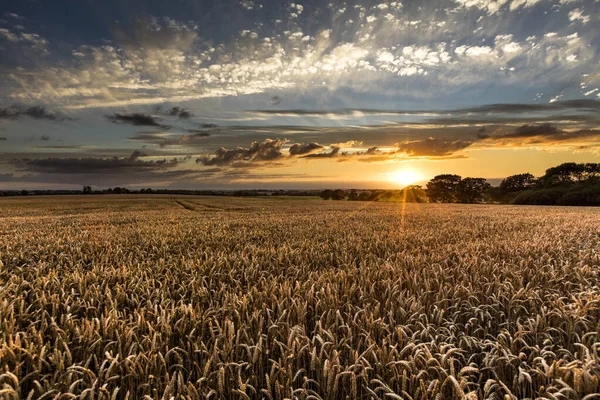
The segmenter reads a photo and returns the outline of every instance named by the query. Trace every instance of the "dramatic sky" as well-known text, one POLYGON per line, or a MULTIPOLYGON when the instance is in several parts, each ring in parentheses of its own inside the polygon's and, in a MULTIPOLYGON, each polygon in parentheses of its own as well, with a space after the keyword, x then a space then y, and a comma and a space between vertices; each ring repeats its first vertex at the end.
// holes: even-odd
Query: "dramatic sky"
POLYGON ((540 175, 546 168, 567 161, 600 162, 600 1, 592 0, 321 1, 233 0, 77 0, 4 0, 0 2, 0 189, 100 187, 247 188, 397 187, 396 174, 408 170, 424 181, 441 172, 496 179, 524 171, 540 175))

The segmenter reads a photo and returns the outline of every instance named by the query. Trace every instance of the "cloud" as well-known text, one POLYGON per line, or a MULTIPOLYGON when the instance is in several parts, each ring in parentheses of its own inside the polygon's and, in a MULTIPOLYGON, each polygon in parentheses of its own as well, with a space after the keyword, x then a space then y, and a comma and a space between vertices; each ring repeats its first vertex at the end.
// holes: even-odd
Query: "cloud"
POLYGON ((161 147, 165 147, 171 145, 175 145, 179 144, 179 140, 170 134, 157 132, 138 132, 132 137, 128 138, 128 140, 138 141, 146 143, 151 144, 159 145, 161 147))
POLYGON ((550 136, 555 135, 561 131, 557 128, 549 124, 544 124, 540 125, 524 125, 518 128, 511 134, 504 137, 521 137, 544 136, 550 136))
POLYGON ((145 50, 160 49, 168 49, 187 50, 191 48, 197 37, 197 26, 193 24, 189 24, 166 17, 158 18, 152 17, 134 18, 130 24, 125 24, 115 23, 112 28, 114 35, 119 43, 125 47, 131 47, 142 46, 145 50))
POLYGON ((478 130, 477 134, 477 138, 480 139, 486 139, 490 137, 490 135, 487 131, 486 127, 482 127, 478 130))
POLYGON ((249 148, 238 147, 238 148, 229 150, 225 148, 221 148, 216 151, 212 157, 207 155, 201 157, 196 160, 197 163, 207 166, 217 166, 230 165, 236 162, 245 161, 245 162, 262 161, 270 161, 279 159, 283 157, 282 148, 286 141, 279 139, 267 139, 262 142, 254 141, 249 148))
POLYGON ((435 157, 452 155, 454 153, 464 149, 472 145, 473 141, 459 140, 446 140, 430 137, 423 140, 404 141, 396 144, 398 151, 405 153, 410 156, 431 156, 435 157))
POLYGON ((568 16, 570 21, 581 21, 581 23, 585 24, 589 22, 591 18, 589 16, 585 15, 584 15, 582 10, 578 8, 575 9, 571 11, 570 11, 568 16))
POLYGON ((290 155, 302 155, 309 154, 322 149, 325 147, 315 142, 311 142, 306 144, 296 143, 290 147, 289 151, 290 155))
POLYGON ((51 174, 109 174, 132 173, 144 171, 162 171, 177 166, 179 162, 177 159, 169 160, 164 159, 156 161, 152 160, 146 161, 140 159, 144 154, 137 150, 128 157, 120 158, 116 157, 108 158, 57 158, 35 159, 23 159, 13 161, 14 166, 20 171, 51 174))
POLYGON ((566 141, 572 141, 584 138, 600 138, 600 130, 594 129, 564 130, 547 123, 538 125, 523 125, 507 133, 502 133, 484 138, 491 141, 508 139, 512 140, 527 139, 526 143, 550 143, 566 141))
POLYGON ((308 154, 303 156, 302 158, 331 158, 336 157, 341 154, 340 153, 340 147, 331 146, 331 150, 328 152, 322 153, 308 154))
POLYGON ((134 161, 141 157, 145 157, 148 155, 138 150, 134 150, 130 156, 129 159, 130 161, 134 161))
POLYGON ((294 17, 280 24, 262 23, 258 26, 239 26, 234 19, 218 36, 207 27, 167 18, 141 18, 122 21, 113 28, 113 41, 74 47, 70 57, 61 57, 60 62, 30 63, 7 74, 5 92, 13 98, 58 103, 62 106, 76 108, 132 105, 277 92, 278 96, 268 96, 275 106, 283 96, 305 92, 347 90, 359 93, 372 93, 372 87, 382 96, 403 92, 405 98, 437 98, 441 92, 448 97, 465 87, 473 88, 493 82, 494 86, 526 87, 534 82, 538 87, 548 83, 566 85, 595 69, 597 61, 593 35, 586 30, 574 38, 565 14, 565 22, 549 23, 558 33, 554 36, 544 37, 544 26, 539 27, 540 35, 525 39, 514 26, 514 16, 505 15, 506 20, 466 18, 469 9, 482 10, 495 15, 500 9, 523 10, 524 22, 534 17, 536 0, 457 0, 458 10, 438 8, 434 14, 431 6, 405 9, 390 2, 382 3, 386 7, 316 7, 309 13, 293 6, 294 17), (310 17, 310 31, 303 30, 310 17), (334 18, 322 18, 334 12, 334 18), (482 29, 474 35, 473 28, 482 29))
POLYGON ((442 116, 462 115, 467 114, 471 115, 478 114, 482 115, 495 114, 522 114, 536 112, 553 112, 573 110, 585 112, 592 112, 596 113, 600 112, 600 101, 588 99, 576 99, 578 100, 557 101, 549 104, 513 103, 501 103, 465 108, 452 109, 448 110, 430 109, 421 109, 417 110, 401 109, 397 110, 389 109, 375 109, 353 108, 330 110, 293 109, 281 110, 270 109, 258 110, 248 110, 245 112, 269 115, 284 116, 331 116, 346 115, 354 116, 369 115, 409 115, 442 116))
POLYGON ((188 119, 192 117, 193 113, 190 111, 182 107, 178 106, 174 106, 169 109, 165 110, 159 105, 154 108, 155 113, 160 113, 164 115, 173 116, 183 119, 188 119))
POLYGON ((6 141, 7 139, 7 137, 0 137, 0 141, 6 141))
POLYGON ((16 43, 23 45, 31 46, 33 49, 37 49, 39 51, 45 52, 45 48, 48 44, 48 41, 39 35, 34 33, 22 32, 13 32, 8 29, 4 28, 0 28, 0 37, 9 42, 16 43))
POLYGON ((170 146, 191 145, 196 143, 200 143, 208 137, 210 137, 210 133, 203 130, 189 129, 186 131, 191 134, 183 134, 179 135, 170 133, 158 132, 138 132, 132 137, 128 138, 128 140, 138 141, 150 144, 157 145, 162 148, 170 146))
POLYGON ((363 141, 354 140, 350 140, 350 141, 343 142, 331 144, 332 147, 348 148, 363 147, 364 143, 363 141))
POLYGON ((156 127, 167 128, 167 126, 160 124, 155 117, 146 114, 140 113, 122 114, 124 113, 113 113, 115 114, 105 116, 108 120, 114 123, 125 123, 137 126, 151 126, 156 127))
POLYGON ((512 12, 521 8, 531 8, 542 0, 454 0, 455 3, 459 5, 459 7, 470 8, 476 8, 485 11, 487 14, 492 15, 497 13, 501 10, 506 8, 512 12))
POLYGON ((26 173, 22 175, 14 174, 0 174, 0 182, 11 184, 18 184, 17 188, 22 188, 25 184, 29 185, 34 184, 41 188, 51 188, 54 184, 61 188, 65 185, 91 185, 95 187, 123 186, 124 185, 139 185, 157 187, 168 187, 172 185, 179 187, 179 182, 191 182, 190 189, 196 189, 204 183, 217 176, 218 172, 211 169, 204 170, 190 169, 175 169, 173 170, 138 170, 133 173, 120 173, 116 174, 108 172, 85 172, 76 174, 70 173, 26 173))
POLYGON ((188 132, 192 133, 188 135, 186 134, 182 135, 179 140, 179 144, 189 144, 200 141, 208 137, 210 137, 210 133, 205 131, 192 129, 189 129, 188 132))
POLYGON ((49 111, 48 109, 42 106, 27 106, 15 104, 7 107, 0 108, 0 119, 15 119, 21 116, 25 116, 36 119, 44 120, 59 121, 72 120, 74 119, 64 116, 62 116, 54 112, 49 111))
POLYGON ((576 99, 578 100, 559 101, 549 104, 544 104, 510 103, 492 104, 469 108, 453 110, 458 113, 474 113, 519 113, 542 112, 550 112, 571 110, 575 110, 596 112, 600 112, 600 101, 585 99, 576 99))
POLYGON ((200 129, 188 129, 187 132, 193 134, 187 136, 202 137, 209 137, 210 135, 210 133, 200 129))

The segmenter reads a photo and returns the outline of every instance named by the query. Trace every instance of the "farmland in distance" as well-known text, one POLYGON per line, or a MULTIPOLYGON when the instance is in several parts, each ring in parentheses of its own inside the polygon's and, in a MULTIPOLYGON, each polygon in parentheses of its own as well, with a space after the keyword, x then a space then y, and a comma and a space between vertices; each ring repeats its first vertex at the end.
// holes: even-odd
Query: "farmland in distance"
POLYGON ((172 398, 255 399, 442 399, 593 398, 600 388, 600 210, 591 208, 373 203, 295 199, 105 195, 0 199, 0 398, 168 399, 172 398))

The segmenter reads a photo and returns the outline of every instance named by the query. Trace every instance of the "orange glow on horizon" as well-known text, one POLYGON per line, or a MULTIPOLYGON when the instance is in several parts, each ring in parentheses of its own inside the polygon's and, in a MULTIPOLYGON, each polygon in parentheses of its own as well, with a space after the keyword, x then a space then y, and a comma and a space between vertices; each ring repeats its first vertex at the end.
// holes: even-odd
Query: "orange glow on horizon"
POLYGON ((414 184, 422 179, 421 174, 412 169, 406 168, 404 169, 398 170, 390 173, 390 177, 389 180, 400 185, 404 187, 414 184))

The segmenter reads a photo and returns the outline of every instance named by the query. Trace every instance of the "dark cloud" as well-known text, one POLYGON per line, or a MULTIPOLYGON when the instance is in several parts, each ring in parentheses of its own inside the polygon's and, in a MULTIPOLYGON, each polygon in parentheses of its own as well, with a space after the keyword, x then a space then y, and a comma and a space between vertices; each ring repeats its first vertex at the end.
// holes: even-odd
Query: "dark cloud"
POLYGON ((585 114, 571 114, 531 116, 526 115, 510 114, 494 116, 492 115, 484 115, 480 116, 476 114, 451 117, 443 117, 429 118, 422 121, 413 123, 415 125, 429 125, 433 124, 441 126, 452 126, 504 124, 527 124, 541 122, 568 123, 578 122, 587 123, 594 125, 600 124, 600 114, 591 113, 585 114))
POLYGON ((487 132, 487 131, 486 127, 483 127, 479 129, 477 133, 477 138, 482 139, 486 139, 490 137, 490 136, 487 132))
POLYGON ((184 144, 188 145, 193 144, 209 137, 210 137, 210 133, 201 130, 189 129, 190 134, 185 134, 178 136, 173 134, 169 134, 153 132, 139 132, 128 139, 131 140, 157 145, 163 148, 169 146, 184 145, 184 144))
POLYGON ((379 146, 373 146, 363 151, 346 151, 339 153, 338 161, 341 162, 348 161, 354 159, 361 161, 373 162, 376 161, 385 161, 395 157, 397 151, 380 151, 379 146))
POLYGON ((491 140, 504 139, 536 139, 527 141, 530 143, 534 142, 537 143, 563 141, 575 140, 576 139, 594 137, 600 137, 600 130, 590 129, 581 129, 568 131, 546 123, 547 124, 531 125, 523 125, 507 133, 502 133, 486 138, 491 140))
POLYGON ((396 146, 399 152, 405 153, 410 156, 428 156, 432 157, 447 156, 464 149, 473 144, 473 141, 457 140, 446 140, 430 137, 423 140, 404 141, 406 142, 396 143, 396 146))
POLYGON ((154 108, 154 112, 156 113, 165 115, 170 116, 174 116, 179 118, 186 119, 190 118, 194 115, 193 114, 192 112, 182 107, 178 106, 174 106, 170 108, 165 110, 159 105, 154 108))
POLYGON ((308 154, 302 157, 303 158, 332 158, 338 156, 340 153, 340 147, 332 146, 331 151, 324 153, 320 153, 308 154))
MULTIPOLYGON (((564 125, 579 123, 581 128, 594 129, 600 124, 600 101, 584 99, 541 104, 522 104, 516 103, 494 104, 468 108, 441 110, 424 109, 416 110, 360 109, 316 110, 296 109, 278 110, 274 109, 256 110, 248 111, 273 117, 278 116, 327 118, 333 116, 342 116, 348 118, 359 118, 363 115, 379 116, 388 115, 396 117, 408 116, 412 120, 408 122, 397 121, 397 126, 406 128, 429 127, 443 128, 488 125, 527 124, 551 123, 564 125)), ((364 129, 374 129, 380 131, 384 129, 393 129, 393 124, 387 127, 363 126, 364 129)), ((478 138, 483 140, 488 132, 479 132, 478 138)), ((446 136, 441 134, 431 134, 435 137, 446 136)))
POLYGON ((115 114, 106 116, 107 119, 114 123, 125 123, 137 126, 149 126, 158 127, 162 128, 167 129, 168 127, 159 123, 156 118, 150 115, 141 113, 121 114, 123 113, 113 113, 115 114))
POLYGON ((544 112, 575 110, 587 112, 600 112, 600 101, 585 99, 577 99, 579 100, 558 101, 553 103, 539 104, 506 103, 486 105, 482 106, 453 110, 457 113, 482 113, 486 114, 491 113, 508 113, 512 114, 519 113, 544 112))
POLYGON ((36 159, 27 159, 15 160, 12 162, 18 170, 22 171, 40 173, 63 174, 107 174, 134 173, 140 171, 158 171, 167 169, 176 166, 179 162, 177 159, 152 161, 145 161, 138 159, 146 155, 136 149, 129 157, 121 158, 116 157, 108 158, 58 158, 36 159))
POLYGON ((282 147, 285 141, 278 139, 267 139, 262 142, 254 141, 249 148, 238 147, 238 148, 229 150, 225 148, 221 148, 216 151, 213 156, 203 156, 197 159, 196 162, 207 166, 215 166, 230 165, 233 163, 241 161, 270 161, 279 159, 283 157, 282 151, 282 147))
POLYGON ((7 137, 0 137, 0 141, 6 141, 7 139, 7 137))
POLYGON ((200 137, 209 137, 210 135, 210 133, 202 130, 194 129, 187 129, 188 134, 189 133, 191 133, 195 136, 200 137))
POLYGON ((47 146, 39 146, 38 148, 42 149, 63 150, 80 150, 85 149, 85 146, 77 145, 49 145, 47 146))
POLYGON ((40 140, 44 141, 48 141, 50 140, 50 136, 46 135, 41 135, 40 138, 40 140))
POLYGON ((74 120, 71 118, 69 118, 50 111, 42 106, 25 106, 16 104, 6 107, 0 108, 0 119, 15 119, 21 116, 25 116, 36 119, 45 120, 57 121, 74 120))
POLYGON ((518 114, 538 112, 547 112, 566 111, 570 110, 584 112, 600 112, 600 101, 584 99, 579 100, 559 101, 553 103, 543 104, 503 103, 466 108, 443 110, 422 109, 418 110, 365 109, 363 108, 354 108, 331 110, 287 109, 273 109, 247 110, 247 112, 274 115, 304 116, 311 115, 317 116, 332 115, 348 115, 357 114, 380 115, 392 114, 401 115, 435 115, 442 116, 463 115, 467 114, 471 115, 478 114, 484 115, 491 114, 518 114))
POLYGON ((138 132, 132 137, 128 138, 129 140, 138 141, 151 144, 159 145, 160 147, 164 147, 170 145, 177 145, 179 142, 179 140, 168 134, 152 132, 138 132))
POLYGON ((347 109, 325 110, 299 109, 256 109, 252 110, 247 110, 247 112, 251 113, 271 115, 282 116, 315 116, 338 115, 350 115, 359 113, 366 114, 380 115, 385 114, 397 114, 402 115, 421 114, 425 111, 396 110, 374 109, 347 109))
POLYGON ((183 119, 187 119, 193 116, 193 115, 190 111, 185 109, 181 107, 172 107, 169 111, 169 115, 172 116, 176 116, 183 119))
POLYGON ((304 144, 300 143, 296 143, 290 147, 289 151, 290 155, 302 155, 309 154, 322 149, 325 147, 315 142, 311 142, 311 143, 304 144))
POLYGON ((136 160, 141 157, 145 157, 148 155, 138 150, 134 150, 131 155, 130 154, 129 160, 132 161, 136 160))
MULTIPOLYGON (((179 144, 191 144, 204 139, 210 136, 210 133, 201 131, 188 135, 182 135, 179 140, 179 144)), ((194 131, 192 130, 187 130, 190 131, 194 131)))
POLYGON ((524 125, 518 128, 512 133, 504 136, 507 137, 519 138, 522 137, 545 136, 553 136, 561 132, 561 130, 554 126, 550 124, 546 123, 547 124, 535 125, 524 125))
POLYGON ((9 183, 32 183, 48 185, 54 184, 61 185, 91 185, 95 187, 123 186, 124 185, 139 185, 157 187, 174 186, 179 188, 179 182, 189 182, 194 185, 189 188, 197 188, 209 182, 219 174, 213 169, 200 170, 196 169, 178 169, 176 170, 136 170, 135 173, 126 173, 116 174, 108 172, 104 173, 95 171, 91 173, 87 171, 79 174, 67 173, 30 173, 22 175, 8 174, 0 174, 0 182, 9 183))

